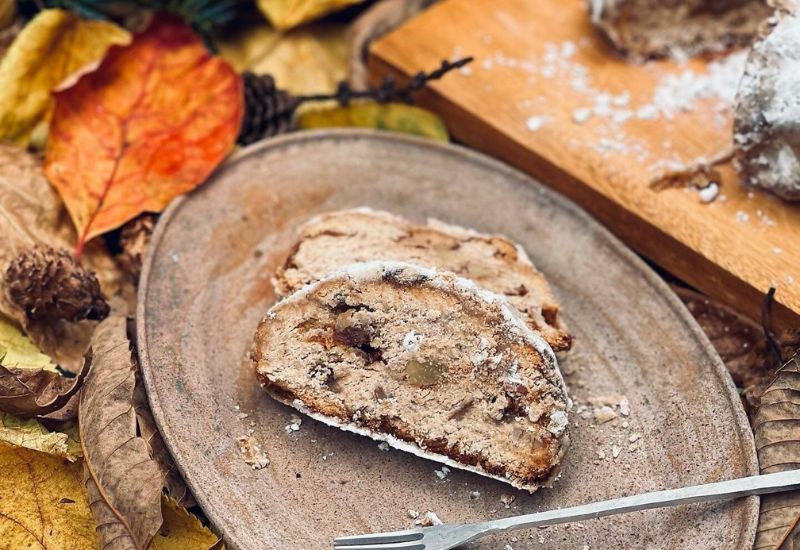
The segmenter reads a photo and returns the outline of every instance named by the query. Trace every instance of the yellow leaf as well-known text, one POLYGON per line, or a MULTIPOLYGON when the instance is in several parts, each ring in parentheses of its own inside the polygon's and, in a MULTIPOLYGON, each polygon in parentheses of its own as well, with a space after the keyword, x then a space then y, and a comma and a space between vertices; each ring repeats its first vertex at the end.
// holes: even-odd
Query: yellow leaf
POLYGON ((332 12, 338 11, 348 6, 360 3, 365 0, 257 0, 258 7, 276 29, 285 30, 318 18, 332 12))
POLYGON ((14 445, 64 458, 74 463, 82 454, 79 442, 67 433, 51 432, 44 427, 40 422, 34 419, 23 420, 9 414, 0 412, 0 441, 14 445))
POLYGON ((56 372, 55 365, 49 357, 41 352, 18 327, 0 316, 0 365, 9 369, 44 369, 56 372))
POLYGON ((21 447, 0 443, 0 470, 3 474, 3 481, 0 485, 0 546, 4 548, 16 548, 72 550, 82 550, 98 547, 94 520, 89 509, 87 496, 82 483, 82 466, 79 462, 71 463, 60 458, 21 447))
POLYGON ((326 109, 306 112, 299 116, 299 125, 301 129, 309 129, 335 127, 362 127, 393 131, 421 136, 440 141, 448 141, 448 135, 445 125, 439 117, 426 110, 416 107, 399 103, 380 104, 372 102, 353 103, 347 107, 337 107, 326 109))
POLYGON ((285 33, 279 33, 265 25, 255 25, 244 28, 229 39, 218 42, 219 54, 241 72, 247 70, 260 74, 268 73, 275 79, 277 86, 294 94, 312 94, 334 92, 340 80, 347 78, 348 49, 345 25, 324 23, 308 26, 285 33))
POLYGON ((164 521, 159 532, 152 540, 150 550, 173 550, 196 549, 208 549, 218 542, 219 538, 207 528, 192 514, 176 501, 168 496, 163 495, 161 508, 164 521))
POLYGON ((118 26, 109 22, 84 20, 72 13, 60 10, 44 10, 38 14, 18 35, 0 64, 0 140, 26 146, 31 135, 39 124, 47 121, 53 106, 51 92, 66 79, 88 69, 101 59, 107 48, 113 44, 127 44, 131 41, 130 33, 118 26))

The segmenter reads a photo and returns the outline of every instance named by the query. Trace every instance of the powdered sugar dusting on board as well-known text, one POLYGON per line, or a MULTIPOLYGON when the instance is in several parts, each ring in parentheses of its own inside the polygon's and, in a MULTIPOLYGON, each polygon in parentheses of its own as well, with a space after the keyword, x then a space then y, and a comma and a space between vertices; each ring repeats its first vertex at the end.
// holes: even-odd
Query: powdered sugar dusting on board
MULTIPOLYGON (((590 148, 602 157, 620 155, 637 160, 649 179, 705 161, 701 157, 689 159, 683 158, 665 143, 662 150, 656 151, 636 133, 628 130, 631 121, 648 122, 663 128, 681 114, 700 108, 713 111, 712 123, 724 132, 730 124, 737 87, 744 69, 747 52, 739 51, 711 62, 703 69, 688 65, 677 70, 666 70, 653 90, 646 96, 634 96, 631 92, 610 89, 594 77, 588 65, 582 62, 583 54, 591 52, 598 47, 592 39, 585 37, 575 41, 547 42, 538 54, 523 57, 513 56, 499 48, 474 64, 474 72, 497 73, 504 71, 523 72, 530 91, 530 98, 517 103, 520 114, 520 126, 530 133, 545 134, 552 127, 555 132, 559 122, 567 121, 591 130, 595 137, 591 140, 575 140, 568 145, 573 149, 590 148), (563 105, 550 100, 540 90, 565 83, 580 99, 566 112, 563 105)), ((641 71, 660 71, 659 61, 640 66, 641 71)), ((453 56, 464 52, 463 48, 455 48, 453 56)))

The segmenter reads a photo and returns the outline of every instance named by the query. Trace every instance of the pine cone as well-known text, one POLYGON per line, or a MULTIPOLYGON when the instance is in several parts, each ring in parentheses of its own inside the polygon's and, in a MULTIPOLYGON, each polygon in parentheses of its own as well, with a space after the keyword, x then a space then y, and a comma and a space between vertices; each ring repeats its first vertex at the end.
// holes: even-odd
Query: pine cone
POLYGON ((84 319, 97 320, 105 318, 109 312, 109 307, 102 295, 98 280, 93 272, 87 270, 78 263, 69 252, 63 249, 59 250, 47 247, 34 247, 19 254, 10 264, 6 271, 4 285, 9 301, 23 309, 30 320, 51 320, 62 319, 72 322, 84 319))
POLYGON ((244 85, 245 105, 245 113, 241 130, 237 142, 242 145, 246 145, 261 139, 289 131, 292 127, 294 113, 298 105, 297 99, 285 91, 277 88, 273 79, 269 74, 259 75, 246 71, 242 76, 244 85))
POLYGON ((125 224, 121 230, 119 243, 122 251, 117 257, 118 263, 134 284, 138 284, 144 256, 146 252, 158 217, 153 214, 144 214, 125 224))

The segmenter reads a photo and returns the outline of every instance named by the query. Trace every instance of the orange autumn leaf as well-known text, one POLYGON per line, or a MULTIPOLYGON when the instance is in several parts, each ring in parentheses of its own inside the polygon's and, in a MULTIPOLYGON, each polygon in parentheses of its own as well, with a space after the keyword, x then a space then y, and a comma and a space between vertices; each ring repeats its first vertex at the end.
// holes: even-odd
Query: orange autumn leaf
POLYGON ((157 18, 147 30, 136 36, 129 46, 113 46, 96 71, 82 76, 74 85, 55 94, 55 106, 46 153, 45 170, 47 177, 61 195, 80 236, 76 247, 79 255, 85 242, 124 223, 145 211, 160 212, 175 196, 188 192, 203 182, 234 146, 243 114, 243 95, 241 79, 228 63, 211 55, 190 28, 170 18, 157 18))

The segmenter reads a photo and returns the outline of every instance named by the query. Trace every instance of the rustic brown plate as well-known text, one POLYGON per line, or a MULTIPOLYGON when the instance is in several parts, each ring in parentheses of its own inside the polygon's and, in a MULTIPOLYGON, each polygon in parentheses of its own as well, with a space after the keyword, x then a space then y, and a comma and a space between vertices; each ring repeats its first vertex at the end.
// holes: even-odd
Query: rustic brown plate
MULTIPOLYGON (((197 499, 229 548, 245 550, 329 548, 334 535, 411 527, 408 510, 433 511, 445 522, 473 521, 578 504, 640 492, 732 478, 758 472, 752 435, 730 377, 698 327, 668 287, 639 259, 575 205, 507 166, 462 148, 383 133, 360 131, 303 132, 254 145, 237 154, 202 189, 173 204, 160 219, 143 273, 139 295, 138 342, 144 377, 155 418, 176 462, 197 499), (576 340, 575 348, 561 363, 578 411, 590 398, 619 394, 630 401, 630 416, 596 426, 587 412, 571 414, 573 439, 562 480, 532 496, 474 474, 454 471, 442 481, 433 474, 439 465, 398 451, 380 451, 376 442, 304 419, 299 432, 285 432, 293 411, 264 395, 244 359, 257 323, 275 299, 269 278, 291 245, 296 226, 316 213, 366 204, 420 220, 430 216, 483 231, 503 233, 522 243, 554 286, 576 340), (272 461, 265 469, 254 470, 243 461, 236 440, 251 428, 272 461)), ((731 503, 683 506, 498 536, 477 543, 473 548, 649 548, 739 549, 751 547, 759 508, 756 497, 731 503)))

